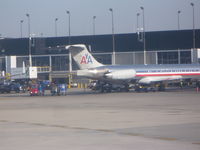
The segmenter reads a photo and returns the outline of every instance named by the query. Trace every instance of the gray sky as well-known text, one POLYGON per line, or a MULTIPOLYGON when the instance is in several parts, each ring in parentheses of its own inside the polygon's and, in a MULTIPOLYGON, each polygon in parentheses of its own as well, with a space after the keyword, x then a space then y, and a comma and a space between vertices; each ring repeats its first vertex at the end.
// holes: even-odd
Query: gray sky
MULTIPOLYGON (((192 7, 190 4, 192 1, 195 5, 195 28, 200 28, 200 0, 0 0, 0 34, 4 37, 20 37, 20 20, 24 20, 23 27, 23 36, 27 36, 27 29, 28 31, 26 13, 30 13, 31 25, 31 33, 39 37, 42 32, 44 36, 55 36, 55 18, 59 19, 57 23, 58 36, 64 36, 68 35, 68 17, 65 10, 71 11, 71 35, 90 35, 93 33, 92 24, 92 20, 93 16, 96 16, 96 34, 111 34, 111 13, 108 8, 113 8, 114 16, 115 33, 131 33, 136 32, 136 13, 142 13, 139 6, 143 6, 145 10, 145 23, 146 31, 175 30, 177 30, 177 11, 181 9, 180 20, 180 29, 192 29, 192 7)), ((142 25, 142 16, 140 16, 140 25, 142 25)))

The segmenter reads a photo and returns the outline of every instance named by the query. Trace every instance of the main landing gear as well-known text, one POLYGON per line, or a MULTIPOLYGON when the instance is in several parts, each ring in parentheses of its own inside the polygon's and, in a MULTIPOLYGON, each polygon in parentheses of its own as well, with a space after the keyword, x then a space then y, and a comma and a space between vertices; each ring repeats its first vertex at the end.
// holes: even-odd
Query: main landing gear
POLYGON ((152 92, 161 91, 165 91, 165 84, 161 83, 157 83, 157 84, 150 85, 140 84, 136 84, 134 88, 136 92, 152 92))
POLYGON ((113 91, 116 92, 127 92, 131 89, 130 88, 128 84, 120 85, 122 84, 112 84, 110 83, 97 81, 95 85, 92 87, 90 87, 92 90, 101 92, 102 93, 109 93, 113 91))

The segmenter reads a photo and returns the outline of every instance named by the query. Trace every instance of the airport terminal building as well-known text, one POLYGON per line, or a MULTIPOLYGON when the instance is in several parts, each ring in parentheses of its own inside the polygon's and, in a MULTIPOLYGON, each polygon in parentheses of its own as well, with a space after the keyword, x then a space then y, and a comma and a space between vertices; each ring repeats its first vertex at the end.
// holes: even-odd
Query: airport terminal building
MULTIPOLYGON (((60 78, 64 78, 68 75, 69 71, 69 63, 68 50, 67 52, 63 46, 71 44, 83 44, 87 45, 97 60, 105 64, 112 64, 113 52, 113 47, 112 34, 106 35, 97 35, 62 37, 31 37, 31 49, 29 49, 29 38, 0 38, 0 71, 4 70, 8 72, 9 68, 16 67, 16 68, 29 65, 29 55, 31 51, 32 65, 38 67, 39 76, 45 79, 50 79, 58 77, 60 78)), ((194 30, 165 31, 147 32, 145 33, 146 61, 147 64, 179 64, 198 63, 200 56, 200 29, 194 30), (195 30, 195 36, 193 35, 195 30)), ((115 40, 116 64, 144 64, 144 44, 142 34, 132 33, 126 34, 114 34, 115 40)), ((76 70, 78 69, 74 61, 72 65, 72 70, 76 70)))

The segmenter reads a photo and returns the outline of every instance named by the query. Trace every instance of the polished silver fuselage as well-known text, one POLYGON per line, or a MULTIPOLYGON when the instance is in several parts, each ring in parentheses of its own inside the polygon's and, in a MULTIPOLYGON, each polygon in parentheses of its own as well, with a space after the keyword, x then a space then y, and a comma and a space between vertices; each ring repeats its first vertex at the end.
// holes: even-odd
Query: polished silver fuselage
MULTIPOLYGON (((200 78, 200 65, 198 64, 172 64, 168 65, 106 65, 94 68, 88 69, 91 70, 95 70, 96 72, 100 71, 101 72, 111 72, 129 70, 133 70, 137 73, 133 76, 133 79, 138 80, 139 80, 142 82, 150 83, 151 82, 164 81, 168 80, 168 81, 172 80, 185 79, 190 79, 199 80, 200 78)), ((92 78, 99 80, 103 80, 112 82, 115 80, 109 80, 103 76, 95 76, 92 78)))

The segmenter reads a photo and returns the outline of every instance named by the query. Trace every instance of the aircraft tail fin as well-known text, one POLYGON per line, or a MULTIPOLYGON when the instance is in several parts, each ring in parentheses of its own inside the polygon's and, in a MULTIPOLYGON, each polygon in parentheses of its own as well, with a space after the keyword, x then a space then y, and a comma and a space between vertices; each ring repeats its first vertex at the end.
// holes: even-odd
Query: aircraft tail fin
POLYGON ((88 50, 86 46, 82 44, 78 44, 76 45, 72 45, 66 46, 66 49, 70 50, 71 53, 73 58, 81 70, 82 69, 86 69, 98 67, 103 66, 103 64, 99 63, 91 54, 88 50))

